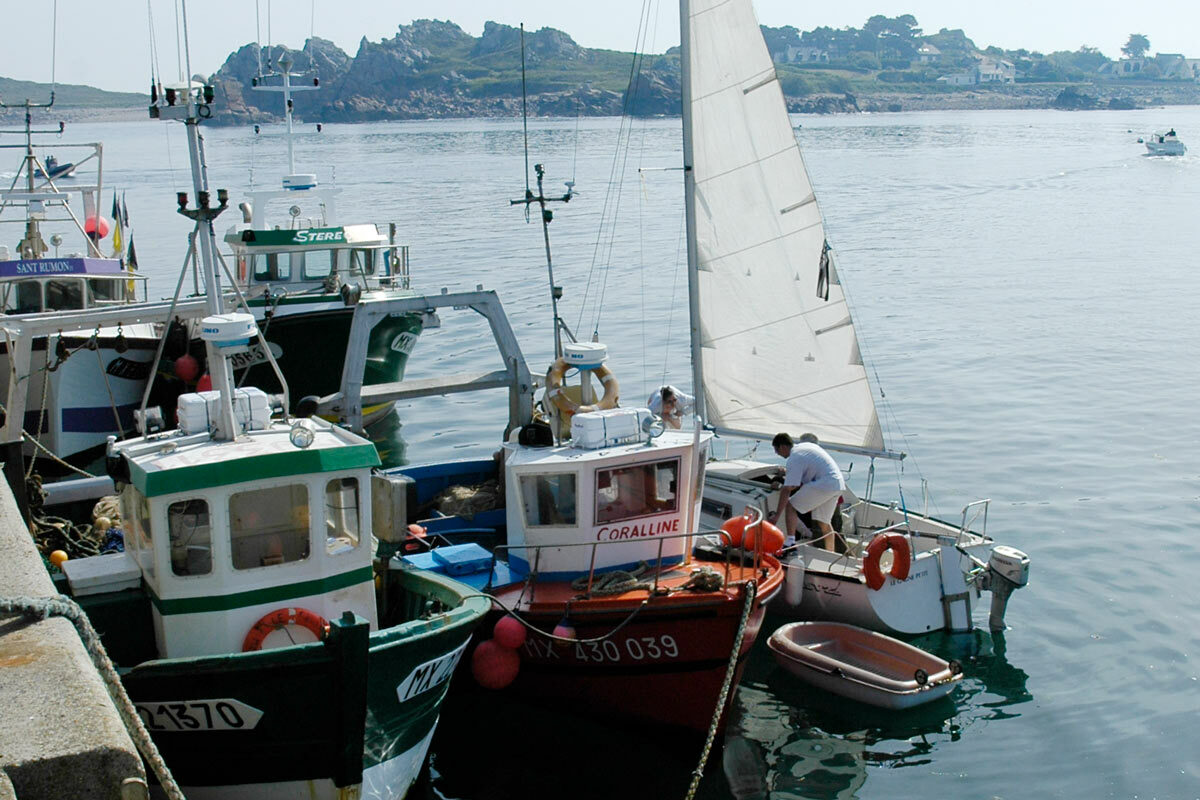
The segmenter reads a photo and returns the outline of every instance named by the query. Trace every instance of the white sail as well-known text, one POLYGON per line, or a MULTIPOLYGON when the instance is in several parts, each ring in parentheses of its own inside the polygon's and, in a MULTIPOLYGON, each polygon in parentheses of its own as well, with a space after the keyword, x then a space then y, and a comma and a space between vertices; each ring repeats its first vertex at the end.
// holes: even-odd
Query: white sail
POLYGON ((719 430, 755 434, 813 432, 824 442, 881 450, 884 444, 853 324, 828 251, 822 217, 787 113, 783 94, 750 0, 682 0, 685 166, 690 166, 687 195, 694 359, 698 359, 698 393, 706 421, 719 430))

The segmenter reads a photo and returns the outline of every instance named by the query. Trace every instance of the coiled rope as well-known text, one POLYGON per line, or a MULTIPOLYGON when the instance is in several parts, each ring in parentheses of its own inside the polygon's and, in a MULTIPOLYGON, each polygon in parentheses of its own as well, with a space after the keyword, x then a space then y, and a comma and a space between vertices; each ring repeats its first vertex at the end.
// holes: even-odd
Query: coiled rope
POLYGON ((116 669, 101 643, 100 638, 83 611, 75 602, 64 596, 51 597, 0 597, 0 612, 16 613, 35 620, 44 620, 54 616, 68 619, 75 627, 83 644, 105 684, 109 695, 136 747, 152 770, 169 800, 184 800, 184 796, 157 749, 122 684, 116 669))
POLYGON ((577 591, 587 590, 589 595, 600 596, 615 595, 639 589, 650 590, 654 587, 649 583, 637 579, 648 570, 649 566, 644 560, 638 567, 630 571, 622 570, 615 570, 590 576, 585 574, 571 581, 571 588, 577 591), (589 590, 589 577, 591 581, 591 586, 589 590))
POLYGON ((720 720, 729 697, 748 618, 754 606, 758 587, 754 581, 750 581, 745 584, 745 599, 742 614, 734 641, 721 690, 709 728, 699 763, 693 773, 686 800, 693 800, 697 791, 719 727, 720 720))

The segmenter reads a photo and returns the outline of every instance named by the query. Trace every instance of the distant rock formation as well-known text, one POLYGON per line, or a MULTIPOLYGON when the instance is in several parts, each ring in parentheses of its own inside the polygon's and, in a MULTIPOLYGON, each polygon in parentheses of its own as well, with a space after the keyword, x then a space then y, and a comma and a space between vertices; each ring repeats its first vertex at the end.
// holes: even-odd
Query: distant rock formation
MULTIPOLYGON (((230 55, 220 69, 210 79, 216 94, 215 122, 231 124, 276 121, 283 118, 283 101, 280 93, 256 90, 252 87, 261 71, 254 44, 246 44, 230 55)), ((262 49, 262 73, 279 71, 278 61, 285 51, 293 58, 291 73, 319 78, 322 87, 317 91, 297 91, 294 95, 294 114, 303 119, 319 116, 329 99, 321 97, 340 83, 350 68, 351 58, 331 41, 314 37, 307 41, 302 49, 295 50, 279 45, 262 49)))

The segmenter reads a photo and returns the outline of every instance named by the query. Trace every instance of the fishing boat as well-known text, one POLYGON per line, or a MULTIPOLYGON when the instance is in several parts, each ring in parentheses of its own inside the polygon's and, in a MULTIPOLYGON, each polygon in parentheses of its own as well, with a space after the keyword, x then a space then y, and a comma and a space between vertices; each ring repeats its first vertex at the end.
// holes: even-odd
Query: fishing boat
POLYGON ((948 695, 962 678, 962 667, 956 662, 949 662, 897 639, 850 625, 830 622, 794 622, 780 627, 768 638, 768 645, 779 665, 796 677, 819 688, 866 704, 893 710, 902 710, 934 701, 948 695))
MULTIPOLYGON (((33 109, 51 107, 53 96, 48 104, 24 103, 26 125, 19 132, 26 139, 22 145, 0 145, 22 150, 22 161, 10 189, 0 190, 0 227, 21 226, 24 233, 14 251, 0 244, 0 304, 9 328, 31 319, 50 321, 55 333, 34 338, 32 362, 16 374, 16 380, 26 386, 25 456, 48 452, 58 459, 81 464, 102 457, 107 436, 134 432, 133 416, 150 375, 160 332, 148 324, 82 326, 78 320, 87 313, 146 301, 146 278, 125 267, 123 246, 108 255, 100 248, 108 223, 96 212, 103 187, 102 147, 96 143, 54 145, 60 149, 81 149, 89 153, 73 166, 95 169, 96 182, 63 190, 51 179, 37 177, 46 173, 33 136, 46 133, 61 134, 64 126, 38 131, 31 126, 33 109), (70 249, 60 257, 59 248, 65 241, 70 249)), ((0 392, 6 397, 14 375, 11 341, 0 341, 0 392)), ((49 458, 40 468, 48 474, 62 471, 49 458)))
POLYGON ((1173 128, 1164 133, 1155 133, 1145 137, 1144 142, 1149 155, 1182 156, 1187 152, 1186 146, 1178 137, 1173 128))
POLYGON ((107 445, 107 471, 120 488, 119 504, 125 551, 63 562, 68 588, 98 629, 146 728, 188 797, 402 798, 422 767, 451 674, 491 604, 469 587, 447 577, 374 560, 373 539, 392 540, 397 533, 373 515, 372 470, 381 463, 370 441, 318 419, 290 417, 284 398, 270 398, 261 388, 235 388, 231 361, 254 341, 265 343, 251 313, 227 310, 217 267, 213 221, 228 205, 224 190, 210 197, 196 125, 210 114, 211 88, 201 87, 152 106, 152 116, 186 121, 196 207, 180 197, 180 212, 195 220, 206 294, 202 330, 214 391, 180 395, 173 429, 145 402, 138 416, 143 436, 107 445))
MULTIPOLYGON (((277 61, 280 70, 259 74, 252 89, 282 93, 286 126, 288 169, 279 189, 252 191, 240 208, 243 217, 226 231, 223 241, 233 252, 237 284, 250 298, 250 306, 295 398, 329 395, 338 387, 354 305, 361 299, 412 297, 407 246, 396 244, 396 224, 344 223, 336 214, 338 188, 320 186, 317 174, 296 172, 292 121, 293 92, 316 89, 320 82, 313 74, 292 72, 293 58, 286 51, 277 61)), ((418 311, 380 319, 372 332, 363 378, 368 385, 399 381, 425 324, 437 322, 418 311)), ((263 349, 256 345, 234 363, 239 382, 274 391, 279 389, 263 349)), ((390 412, 391 403, 364 409, 366 425, 390 412)))
MULTIPOLYGON (((723 436, 770 442, 775 432, 814 433, 825 449, 871 460, 869 475, 874 476, 875 460, 904 457, 886 447, 850 312, 821 215, 777 78, 750 0, 683 0, 681 7, 684 170, 693 384, 697 388, 696 411, 706 427, 723 436)), ((987 587, 993 592, 991 625, 1002 625, 1008 595, 1028 579, 1028 558, 1017 550, 998 548, 986 532, 968 526, 986 518, 987 501, 969 505, 957 526, 874 499, 871 480, 863 498, 845 494, 850 525, 842 530, 838 554, 802 542, 788 558, 804 561, 804 592, 781 595, 777 602, 803 618, 840 620, 886 632, 914 633, 972 627, 971 597, 987 587), (894 556, 894 567, 875 560, 894 556), (887 573, 875 586, 875 572, 887 573)), ((709 463, 706 475, 702 526, 712 530, 750 504, 766 512, 776 509, 782 481, 778 466, 748 459, 709 463)))
MULTIPOLYGON (((695 561, 691 548, 699 526, 701 488, 711 435, 705 432, 668 430, 647 408, 618 408, 619 386, 603 343, 563 341, 552 268, 550 272, 556 355, 541 381, 543 418, 534 419, 530 373, 507 322, 489 315, 504 371, 465 381, 440 381, 413 386, 414 396, 510 385, 510 422, 493 458, 482 460, 426 460, 385 472, 393 527, 413 526, 422 541, 445 543, 427 552, 400 553, 394 558, 421 568, 442 571, 486 591, 495 602, 496 638, 480 645, 471 658, 474 675, 484 687, 514 692, 560 708, 712 735, 720 730, 770 598, 782 587, 780 562, 760 547, 746 557, 717 564, 695 561), (499 633, 505 621, 518 627, 515 639, 499 633)), ((549 199, 542 190, 543 168, 537 165, 538 188, 516 204, 541 204, 543 227, 553 217, 545 210, 549 199)), ((346 374, 338 403, 351 411, 367 402, 346 374)), ((423 300, 484 313, 482 297, 423 300)))

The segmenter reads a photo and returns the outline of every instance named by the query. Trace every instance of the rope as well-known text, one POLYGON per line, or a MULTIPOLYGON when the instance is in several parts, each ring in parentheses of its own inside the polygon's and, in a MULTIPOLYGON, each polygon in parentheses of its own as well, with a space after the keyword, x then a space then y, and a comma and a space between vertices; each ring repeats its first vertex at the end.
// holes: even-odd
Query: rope
POLYGON ((731 690, 739 653, 749 615, 755 604, 757 586, 755 582, 751 581, 744 585, 746 590, 743 611, 730 655, 725 677, 709 728, 699 763, 693 773, 692 780, 685 800, 693 800, 697 790, 713 746, 721 718, 731 690))
POLYGON ((99 636, 82 610, 75 602, 64 596, 42 598, 24 597, 0 597, 0 611, 18 614, 38 621, 54 617, 65 617, 74 625, 83 644, 105 684, 112 702, 138 750, 149 765, 169 800, 184 800, 184 796, 157 749, 121 682, 115 666, 104 649, 99 636))
MULTIPOLYGON (((548 639, 568 644, 583 644, 603 641, 613 636, 633 620, 636 616, 649 602, 649 598, 645 598, 630 613, 627 617, 610 631, 600 636, 589 638, 580 638, 564 637, 545 632, 520 617, 514 609, 507 606, 495 596, 484 592, 464 596, 467 597, 482 597, 490 600, 530 631, 548 639)), ((569 603, 566 610, 569 614, 569 603)))
POLYGON ((583 575, 571 581, 571 588, 577 591, 587 591, 590 596, 603 596, 619 594, 640 589, 651 590, 653 585, 637 579, 648 569, 648 564, 644 561, 633 571, 617 570, 596 575, 591 579, 591 588, 588 589, 589 575, 583 575))
MULTIPOLYGON (((64 460, 50 450, 37 439, 23 429, 22 434, 24 440, 30 443, 54 462, 59 465, 84 477, 94 478, 98 476, 77 467, 64 460)), ((32 467, 27 475, 27 479, 34 477, 32 467)))

